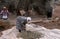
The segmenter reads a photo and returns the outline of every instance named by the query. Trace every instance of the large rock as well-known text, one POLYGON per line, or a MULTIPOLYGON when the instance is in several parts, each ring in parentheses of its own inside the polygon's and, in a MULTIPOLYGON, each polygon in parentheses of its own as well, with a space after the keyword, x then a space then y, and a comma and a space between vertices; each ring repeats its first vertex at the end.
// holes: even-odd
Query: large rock
POLYGON ((17 39, 17 34, 19 33, 17 29, 15 28, 17 27, 13 27, 13 28, 6 30, 2 32, 3 34, 0 38, 1 39, 17 39))
POLYGON ((42 33, 43 36, 39 39, 60 39, 60 30, 58 29, 51 29, 53 30, 47 29, 38 25, 32 24, 27 24, 26 27, 27 25, 26 29, 27 31, 31 31, 34 32, 32 31, 42 33))
MULTIPOLYGON (((26 24, 26 29, 29 32, 31 31, 31 32, 34 32, 42 35, 42 37, 39 37, 39 39, 60 39, 60 29, 47 29, 38 25, 35 25, 35 24, 26 24), (41 33, 42 33, 42 34, 41 33)), ((11 29, 9 29, 2 32, 4 34, 0 37, 0 39, 23 39, 22 37, 17 38, 17 35, 19 35, 18 33, 19 33, 18 30, 16 29, 16 27, 13 27, 11 29)), ((25 33, 25 36, 28 33, 22 32, 25 33)), ((27 38, 28 36, 31 36, 30 34, 28 35, 27 38)), ((24 34, 22 34, 23 36, 24 34)), ((38 39, 37 37, 36 39, 38 39)), ((21 34, 20 34, 21 35, 21 34)), ((35 34, 36 35, 36 34, 35 34)), ((33 36, 32 36, 33 37, 33 36)), ((24 38, 25 39, 25 38, 24 38)))

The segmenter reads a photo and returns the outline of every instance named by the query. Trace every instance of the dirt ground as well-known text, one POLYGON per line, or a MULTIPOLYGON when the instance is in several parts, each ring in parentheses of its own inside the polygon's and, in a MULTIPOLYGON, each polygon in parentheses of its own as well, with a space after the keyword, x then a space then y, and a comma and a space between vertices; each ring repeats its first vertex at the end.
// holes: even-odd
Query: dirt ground
POLYGON ((56 6, 55 10, 53 14, 53 21, 52 22, 44 24, 44 27, 49 28, 51 29, 56 28, 60 29, 60 10, 60 6, 56 6), (59 18, 57 21, 54 21, 56 18, 59 18))
MULTIPOLYGON (((36 23, 34 24, 40 25, 49 29, 54 29, 55 28, 60 29, 60 6, 56 6, 55 10, 54 10, 52 18, 53 20, 49 22, 42 22, 36 23)), ((45 21, 46 21, 46 20, 45 19, 45 21)))
MULTIPOLYGON (((52 21, 49 22, 39 22, 39 23, 34 23, 38 25, 40 25, 45 27, 49 29, 53 29, 54 28, 60 29, 60 6, 56 6, 56 7, 53 13, 53 15, 52 15, 52 21), (54 20, 57 19, 57 21, 54 20), (57 18, 58 18, 58 19, 57 18)), ((32 17, 32 21, 34 21, 34 20, 39 20, 42 19, 44 21, 48 20, 42 16, 32 17), (45 20, 44 20, 45 19, 45 20)), ((11 16, 9 20, 10 20, 11 24, 16 24, 16 16, 12 15, 12 17, 11 16)))

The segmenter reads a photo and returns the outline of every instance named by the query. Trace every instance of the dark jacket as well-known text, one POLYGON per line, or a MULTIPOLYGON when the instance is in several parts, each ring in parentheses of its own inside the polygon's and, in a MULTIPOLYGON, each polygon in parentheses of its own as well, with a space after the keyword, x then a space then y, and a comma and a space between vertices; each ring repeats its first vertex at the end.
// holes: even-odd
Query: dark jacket
POLYGON ((26 17, 22 16, 19 16, 18 18, 17 16, 16 27, 18 30, 22 30, 23 27, 24 29, 26 22, 27 24, 27 20, 26 17))

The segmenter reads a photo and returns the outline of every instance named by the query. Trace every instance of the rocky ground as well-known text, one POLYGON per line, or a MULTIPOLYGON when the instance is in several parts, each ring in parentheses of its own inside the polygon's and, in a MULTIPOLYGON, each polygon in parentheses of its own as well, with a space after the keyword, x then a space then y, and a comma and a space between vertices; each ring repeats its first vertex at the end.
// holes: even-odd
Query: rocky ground
POLYGON ((26 30, 28 31, 23 32, 22 30, 22 33, 19 33, 17 29, 15 28, 17 27, 12 27, 12 28, 1 32, 4 34, 0 37, 0 39, 60 39, 60 29, 48 29, 44 27, 38 26, 40 25, 30 24, 26 24, 26 30), (35 34, 34 35, 34 33, 35 33, 35 34))

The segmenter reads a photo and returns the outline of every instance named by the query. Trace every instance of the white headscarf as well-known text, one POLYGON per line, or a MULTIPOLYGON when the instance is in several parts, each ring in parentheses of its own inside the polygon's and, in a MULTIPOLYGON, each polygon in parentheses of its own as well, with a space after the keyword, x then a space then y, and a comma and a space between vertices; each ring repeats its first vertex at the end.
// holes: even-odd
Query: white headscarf
POLYGON ((31 17, 27 17, 27 21, 31 21, 31 17))

